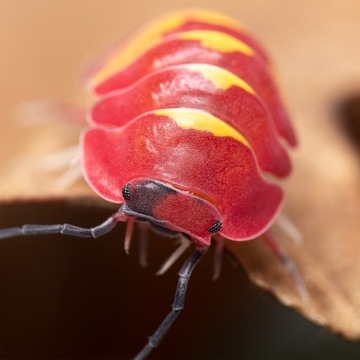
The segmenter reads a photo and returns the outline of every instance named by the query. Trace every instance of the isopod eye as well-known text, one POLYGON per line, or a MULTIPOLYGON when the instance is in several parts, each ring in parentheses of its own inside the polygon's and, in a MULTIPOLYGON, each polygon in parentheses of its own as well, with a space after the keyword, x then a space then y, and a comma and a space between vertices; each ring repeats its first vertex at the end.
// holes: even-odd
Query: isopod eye
POLYGON ((123 188, 122 191, 122 195, 125 200, 130 200, 130 184, 126 184, 123 188))
POLYGON ((219 219, 216 223, 209 228, 209 232, 211 233, 215 233, 219 232, 222 226, 222 223, 219 219))

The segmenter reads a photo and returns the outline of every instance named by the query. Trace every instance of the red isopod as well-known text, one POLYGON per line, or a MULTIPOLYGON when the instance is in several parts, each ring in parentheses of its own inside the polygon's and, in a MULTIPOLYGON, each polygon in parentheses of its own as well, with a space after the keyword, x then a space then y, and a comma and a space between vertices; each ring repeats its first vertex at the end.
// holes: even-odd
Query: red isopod
POLYGON ((181 12, 157 19, 127 44, 113 47, 87 74, 88 89, 99 98, 89 113, 90 126, 81 136, 82 165, 84 177, 93 190, 104 199, 120 205, 120 209, 102 224, 90 229, 86 229, 67 224, 57 225, 31 225, 1 230, 0 238, 34 234, 57 233, 81 237, 99 237, 112 230, 119 221, 129 221, 125 246, 128 250, 134 221, 144 221, 168 235, 181 234, 194 242, 196 250, 182 267, 172 310, 135 359, 143 359, 157 346, 183 307, 187 283, 192 271, 211 243, 212 238, 241 241, 253 239, 263 234, 276 254, 283 255, 267 231, 281 210, 284 195, 280 186, 264 177, 266 173, 282 178, 288 176, 291 171, 291 162, 282 140, 294 147, 296 138, 275 83, 268 57, 264 51, 242 26, 225 16, 204 10, 181 12))

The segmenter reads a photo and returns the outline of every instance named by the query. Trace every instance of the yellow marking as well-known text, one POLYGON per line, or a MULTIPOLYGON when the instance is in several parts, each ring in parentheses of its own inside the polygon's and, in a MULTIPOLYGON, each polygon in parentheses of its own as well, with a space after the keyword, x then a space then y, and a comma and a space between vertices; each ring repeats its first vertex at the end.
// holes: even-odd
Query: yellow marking
POLYGON ((226 123, 214 116, 204 111, 199 110, 190 108, 171 108, 169 109, 162 109, 154 111, 153 110, 153 114, 160 116, 166 116, 170 118, 175 121, 178 126, 187 129, 195 129, 201 131, 205 131, 210 132, 214 135, 218 137, 231 137, 237 140, 249 148, 249 144, 245 138, 241 134, 226 123))
POLYGON ((149 48, 153 46, 153 42, 157 40, 156 32, 148 32, 144 29, 137 36, 130 38, 127 43, 115 48, 114 50, 110 52, 108 58, 97 72, 95 73, 89 78, 88 82, 90 89, 95 87, 106 79, 115 74, 122 69, 132 62, 143 53, 145 53, 149 48))
POLYGON ((228 52, 240 52, 245 54, 249 56, 254 56, 254 51, 250 47, 243 42, 227 34, 221 32, 209 30, 197 30, 193 31, 187 31, 179 33, 178 36, 180 39, 191 40, 198 40, 202 46, 207 48, 213 50, 225 53, 228 52))
POLYGON ((122 43, 111 51, 108 58, 97 72, 96 72, 88 79, 88 84, 91 89, 130 63, 140 55, 146 51, 152 46, 154 42, 160 39, 164 33, 168 32, 180 26, 187 20, 198 20, 213 24, 222 24, 236 29, 239 31, 244 31, 244 27, 229 17, 207 10, 196 9, 194 10, 188 10, 166 14, 155 19, 139 30, 134 36, 130 38, 128 42, 122 43))
POLYGON ((221 68, 217 66, 205 64, 189 64, 182 66, 192 71, 200 72, 204 78, 210 81, 218 88, 225 90, 229 88, 234 85, 253 95, 256 94, 252 87, 247 83, 236 75, 229 71, 225 69, 221 68))
POLYGON ((175 20, 176 19, 181 23, 187 20, 199 21, 215 25, 220 25, 227 26, 236 30, 240 32, 246 32, 245 26, 230 17, 217 12, 206 9, 197 8, 195 9, 191 9, 178 11, 171 13, 165 14, 164 18, 165 17, 170 17, 175 20))

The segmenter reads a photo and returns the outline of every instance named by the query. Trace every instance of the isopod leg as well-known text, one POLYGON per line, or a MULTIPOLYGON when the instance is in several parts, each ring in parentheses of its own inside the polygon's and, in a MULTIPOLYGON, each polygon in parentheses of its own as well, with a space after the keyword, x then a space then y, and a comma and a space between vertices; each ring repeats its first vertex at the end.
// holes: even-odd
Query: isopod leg
POLYGON ((17 120, 24 126, 31 126, 51 121, 62 122, 70 122, 75 125, 86 126, 86 109, 79 105, 47 99, 48 100, 31 101, 25 102, 17 106, 16 113, 17 120))
POLYGON ((171 311, 166 317, 152 336, 150 337, 148 342, 145 346, 134 358, 134 360, 142 360, 146 358, 151 352, 155 347, 157 347, 163 338, 169 330, 173 323, 179 315, 184 306, 185 297, 188 283, 192 272, 199 261, 203 256, 206 252, 207 248, 208 247, 196 250, 185 262, 182 267, 179 273, 179 278, 171 311))
POLYGON ((27 224, 20 227, 16 227, 3 229, 0 230, 0 239, 4 239, 19 236, 45 235, 48 234, 59 234, 77 237, 90 238, 97 238, 102 236, 114 229, 118 222, 117 213, 115 213, 101 224, 97 226, 90 228, 85 228, 76 226, 69 224, 38 225, 32 225, 27 224))
POLYGON ((134 227, 135 219, 134 217, 130 217, 127 223, 126 232, 125 234, 124 249, 127 255, 128 254, 129 254, 130 245, 132 237, 134 227))
POLYGON ((303 244, 303 237, 300 231, 291 219, 291 218, 284 213, 281 213, 277 219, 276 224, 295 244, 299 245, 303 244))
POLYGON ((279 244, 268 230, 262 237, 265 242, 270 249, 274 254, 282 263, 293 280, 295 284, 299 294, 305 302, 308 298, 308 293, 306 287, 298 270, 295 264, 286 252, 284 248, 279 244))
POLYGON ((214 258, 214 270, 212 280, 217 280, 220 276, 221 271, 222 267, 222 262, 224 250, 224 243, 225 239, 221 236, 217 235, 215 235, 216 244, 214 258))
POLYGON ((179 240, 178 241, 179 245, 177 248, 171 255, 163 264, 160 269, 156 272, 156 275, 163 275, 177 260, 187 249, 191 244, 191 241, 187 238, 185 236, 181 236, 179 240))
POLYGON ((147 251, 149 243, 149 239, 148 235, 149 231, 149 227, 148 223, 143 222, 139 222, 138 224, 139 234, 139 262, 142 267, 147 267, 148 262, 147 259, 147 251))

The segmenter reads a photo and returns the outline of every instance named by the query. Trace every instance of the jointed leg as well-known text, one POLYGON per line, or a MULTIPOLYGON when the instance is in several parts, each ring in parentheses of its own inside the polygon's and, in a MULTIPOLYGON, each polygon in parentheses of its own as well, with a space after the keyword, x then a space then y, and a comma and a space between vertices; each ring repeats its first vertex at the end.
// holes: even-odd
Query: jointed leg
POLYGON ((284 248, 274 239, 270 232, 266 232, 262 237, 267 245, 274 254, 282 263, 287 271, 292 278, 302 299, 305 301, 308 299, 308 293, 305 285, 297 268, 295 264, 286 252, 284 248))
POLYGON ((163 275, 176 261, 187 249, 191 244, 191 241, 187 238, 185 236, 181 236, 179 240, 178 239, 179 246, 164 263, 161 267, 156 273, 156 275, 163 275))
POLYGON ((224 250, 224 243, 225 239, 221 236, 216 234, 215 237, 216 243, 214 261, 214 271, 213 275, 212 280, 217 280, 220 276, 222 266, 222 262, 224 250))
POLYGON ((197 250, 186 260, 179 273, 179 278, 171 311, 166 317, 155 332, 143 349, 135 356, 134 360, 142 360, 146 358, 155 347, 157 347, 172 325, 173 323, 179 315, 184 306, 186 291, 189 279, 193 270, 199 261, 203 256, 208 248, 202 248, 204 249, 197 250))
POLYGON ((3 229, 0 230, 0 239, 4 239, 19 236, 43 235, 50 234, 60 234, 77 237, 90 238, 97 238, 102 236, 114 229, 118 221, 116 214, 113 215, 101 224, 92 228, 84 228, 68 224, 39 225, 24 225, 20 227, 16 227, 3 229))

